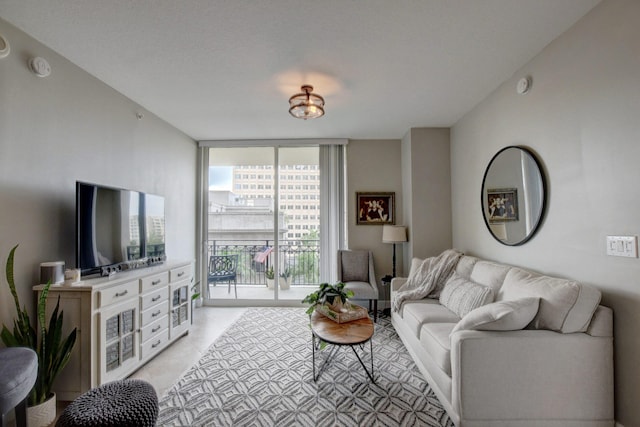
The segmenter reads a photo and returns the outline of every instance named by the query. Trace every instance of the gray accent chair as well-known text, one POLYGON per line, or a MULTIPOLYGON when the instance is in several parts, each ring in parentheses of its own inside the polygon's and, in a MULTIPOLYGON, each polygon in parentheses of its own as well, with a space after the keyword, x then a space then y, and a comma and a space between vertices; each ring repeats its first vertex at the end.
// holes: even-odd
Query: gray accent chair
POLYGON ((31 349, 23 347, 11 347, 0 349, 0 409, 2 413, 2 427, 8 426, 8 415, 11 410, 15 408, 15 425, 19 427, 27 427, 27 417, 26 412, 28 396, 36 381, 38 368, 38 362, 36 353, 31 349))
POLYGON ((338 281, 346 284, 345 288, 354 291, 353 300, 369 300, 369 310, 373 310, 374 322, 377 322, 377 308, 379 296, 379 292, 375 276, 373 256, 371 251, 361 250, 339 250, 337 263, 338 273, 338 281))

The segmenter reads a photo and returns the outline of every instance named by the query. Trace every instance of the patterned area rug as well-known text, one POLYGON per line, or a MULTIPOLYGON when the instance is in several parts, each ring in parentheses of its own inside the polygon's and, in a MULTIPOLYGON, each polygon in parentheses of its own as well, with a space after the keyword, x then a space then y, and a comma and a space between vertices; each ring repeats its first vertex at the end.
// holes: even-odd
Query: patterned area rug
MULTIPOLYGON (((316 383, 312 377, 312 357, 311 334, 308 317, 301 308, 252 308, 213 343, 207 353, 161 398, 158 425, 203 426, 356 426, 414 426, 453 427, 452 423, 433 392, 420 373, 397 335, 389 319, 383 316, 378 318, 373 339, 374 364, 376 384, 372 384, 349 347, 340 347, 316 383)), ((327 345, 316 361, 318 367, 331 350, 327 345)), ((365 361, 369 360, 367 344, 365 361)))

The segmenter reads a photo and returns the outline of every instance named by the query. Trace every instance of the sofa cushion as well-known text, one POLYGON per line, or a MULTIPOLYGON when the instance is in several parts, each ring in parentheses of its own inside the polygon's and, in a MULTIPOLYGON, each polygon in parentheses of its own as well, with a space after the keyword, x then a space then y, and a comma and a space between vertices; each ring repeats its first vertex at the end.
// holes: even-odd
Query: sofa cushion
MULTIPOLYGON (((406 283, 397 291, 402 292, 410 292, 416 290, 419 294, 419 298, 425 297, 438 299, 443 288, 447 280, 455 270, 456 265, 463 254, 455 249, 449 249, 434 257, 430 257, 425 259, 418 265, 412 261, 412 268, 406 283)), ((405 299, 415 298, 415 295, 409 296, 405 294, 406 298, 402 297, 401 302, 405 299)))
POLYGON ((475 264, 470 276, 469 275, 470 280, 482 285, 492 287, 495 296, 503 284, 508 271, 513 267, 488 261, 481 260, 476 263, 475 264))
POLYGON ((537 313, 539 305, 539 298, 523 298, 521 299, 495 302, 478 308, 470 312, 460 320, 451 333, 461 330, 484 330, 501 331, 520 330, 525 328, 533 319, 537 313))
POLYGON ((418 270, 424 259, 414 257, 411 261, 410 269, 408 277, 410 277, 415 274, 417 270, 418 270))
POLYGON ((368 273, 369 269, 369 255, 367 251, 341 251, 342 275, 342 281, 347 282, 354 281, 365 282, 369 281, 368 273))
POLYGON ((456 323, 429 323, 422 326, 420 334, 420 342, 424 349, 431 357, 434 362, 451 378, 451 358, 450 353, 451 349, 449 337, 456 323))
POLYGON ((441 304, 461 317, 463 317, 472 310, 487 304, 493 302, 493 292, 491 288, 486 286, 480 285, 468 280, 454 272, 445 285, 441 293, 439 300, 441 304))
POLYGON ((402 291, 406 291, 418 288, 421 284, 427 280, 427 270, 422 268, 424 260, 425 259, 413 258, 411 264, 410 271, 407 280, 403 286, 398 290, 402 291))
POLYGON ((439 304, 439 300, 429 299, 425 298, 425 299, 406 301, 404 305, 403 303, 399 311, 400 318, 404 318, 405 308, 407 305, 412 304, 427 304, 431 305, 435 304, 439 304))
POLYGON ((471 273, 473 270, 475 264, 479 261, 478 258, 472 257, 473 256, 463 255, 459 260, 455 270, 459 275, 465 278, 470 279, 471 273))
POLYGON ((416 301, 406 301, 403 305, 403 318, 409 328, 416 338, 420 338, 419 334, 422 326, 427 323, 456 323, 461 319, 457 315, 445 307, 439 304, 439 300, 433 299, 419 300, 422 301, 432 301, 432 303, 427 303, 416 301))
POLYGON ((569 280, 539 275, 517 268, 512 268, 507 274, 505 281, 498 295, 498 300, 513 300, 526 297, 540 297, 540 304, 537 314, 529 326, 533 329, 545 329, 563 333, 585 332, 595 311, 599 304, 601 296, 600 291, 592 287, 569 280))

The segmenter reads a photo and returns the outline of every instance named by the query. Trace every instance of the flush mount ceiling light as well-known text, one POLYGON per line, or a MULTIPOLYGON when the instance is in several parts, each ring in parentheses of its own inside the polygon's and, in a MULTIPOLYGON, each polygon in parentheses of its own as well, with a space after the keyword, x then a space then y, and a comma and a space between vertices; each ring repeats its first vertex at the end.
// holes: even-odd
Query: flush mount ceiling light
POLYGON ((293 117, 301 119, 318 118, 324 115, 324 99, 319 95, 312 93, 313 87, 309 85, 303 85, 301 88, 302 92, 294 95, 289 99, 290 109, 289 107, 289 112, 293 117))

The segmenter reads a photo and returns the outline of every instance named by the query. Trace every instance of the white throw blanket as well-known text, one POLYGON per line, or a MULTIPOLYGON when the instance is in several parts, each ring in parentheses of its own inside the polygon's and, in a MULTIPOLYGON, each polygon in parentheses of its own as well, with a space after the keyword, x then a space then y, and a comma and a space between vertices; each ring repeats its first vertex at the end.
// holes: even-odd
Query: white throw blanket
POLYGON ((428 296, 435 298, 439 297, 440 292, 446 282, 453 272, 460 258, 463 254, 454 249, 450 249, 445 251, 438 256, 425 259, 415 271, 411 273, 407 281, 399 290, 393 302, 393 310, 399 312, 404 301, 422 299, 428 296))

